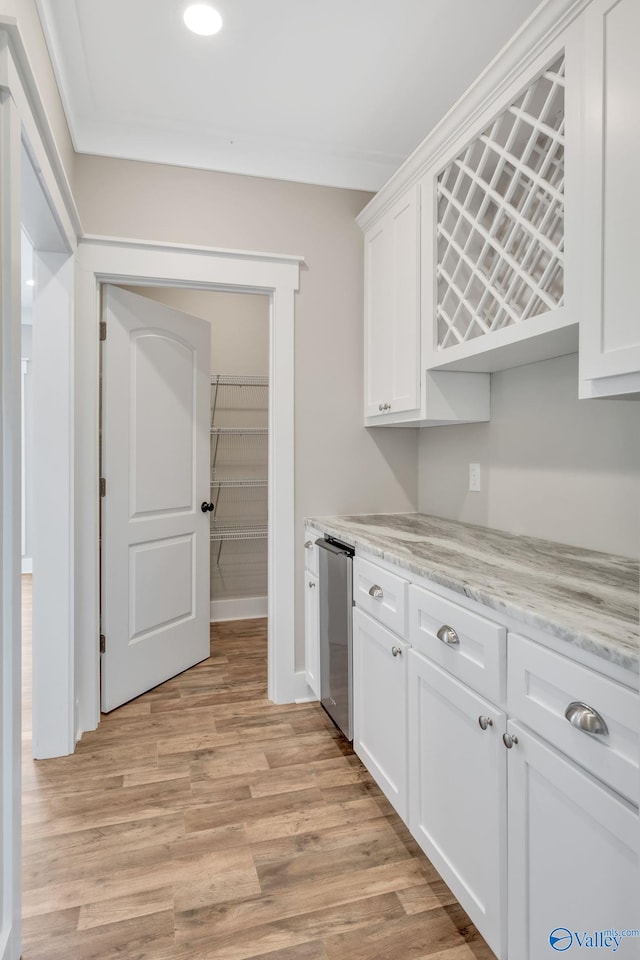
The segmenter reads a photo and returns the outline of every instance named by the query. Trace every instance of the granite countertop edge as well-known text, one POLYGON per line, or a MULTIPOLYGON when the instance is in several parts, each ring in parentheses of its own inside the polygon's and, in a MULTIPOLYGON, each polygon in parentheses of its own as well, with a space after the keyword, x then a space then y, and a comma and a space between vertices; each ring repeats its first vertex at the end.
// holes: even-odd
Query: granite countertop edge
MULTIPOLYGON (((328 517, 306 518, 305 524, 337 537, 353 547, 365 550, 368 555, 382 559, 408 572, 421 577, 532 627, 539 629, 562 641, 573 645, 637 675, 640 669, 640 650, 631 650, 614 638, 608 639, 573 627, 562 619, 530 608, 516 598, 509 598, 510 587, 505 583, 503 592, 498 586, 494 592, 473 584, 463 574, 458 578, 439 571, 436 563, 433 567, 410 555, 410 543, 404 545, 409 555, 404 554, 396 549, 384 547, 367 536, 367 532, 356 533, 351 529, 345 529, 344 522, 355 519, 352 515, 348 517, 328 517)), ((505 540, 513 541, 515 535, 505 534, 505 540)), ((468 528, 472 525, 459 523, 460 528, 468 528)), ((396 513, 395 517, 413 517, 396 513)), ((501 531, 491 530, 492 534, 499 535, 501 531)), ((456 521, 445 521, 455 525, 456 521)), ((389 515, 379 515, 386 519, 389 515)))

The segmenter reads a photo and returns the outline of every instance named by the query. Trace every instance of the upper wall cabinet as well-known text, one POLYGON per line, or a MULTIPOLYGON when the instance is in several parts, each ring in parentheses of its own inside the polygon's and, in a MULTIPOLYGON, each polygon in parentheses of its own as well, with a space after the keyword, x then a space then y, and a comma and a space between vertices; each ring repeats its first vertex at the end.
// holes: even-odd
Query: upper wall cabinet
POLYGON ((420 334, 418 260, 419 252, 419 188, 414 184, 365 236, 365 417, 393 416, 417 409, 420 403, 419 378, 419 356, 420 334))
POLYGON ((581 395, 586 397, 640 395, 640 325, 637 302, 637 275, 640 252, 640 127, 636 121, 640 98, 640 59, 637 54, 640 34, 640 3, 636 0, 593 0, 585 13, 585 52, 583 70, 583 83, 585 99, 584 147, 585 169, 584 188, 585 244, 584 301, 581 330, 581 395))
POLYGON ((488 373, 581 350, 581 397, 640 395, 640 328, 635 307, 634 270, 640 245, 640 180, 636 171, 640 149, 640 127, 632 122, 640 95, 640 62, 635 49, 640 30, 639 0, 546 0, 357 218, 367 246, 366 319, 367 337, 365 423, 428 424, 488 420, 488 373), (403 248, 381 241, 382 256, 374 256, 374 244, 390 230, 396 207, 409 201, 420 208, 413 252, 407 251, 408 230, 403 248), (393 407, 399 370, 410 386, 396 391, 406 405, 393 407), (413 379, 415 357, 420 356, 417 379, 413 379), (413 298, 419 288, 419 308, 416 315, 413 298))
POLYGON ((426 367, 492 371, 577 349, 577 314, 565 308, 565 148, 567 120, 566 73, 574 64, 565 50, 566 37, 561 37, 528 67, 449 148, 446 155, 422 177, 422 309, 426 367))
POLYGON ((420 187, 414 183, 365 233, 365 308, 364 347, 365 426, 394 425, 415 426, 489 420, 489 378, 479 374, 429 373, 425 371, 421 347, 420 286, 420 187))

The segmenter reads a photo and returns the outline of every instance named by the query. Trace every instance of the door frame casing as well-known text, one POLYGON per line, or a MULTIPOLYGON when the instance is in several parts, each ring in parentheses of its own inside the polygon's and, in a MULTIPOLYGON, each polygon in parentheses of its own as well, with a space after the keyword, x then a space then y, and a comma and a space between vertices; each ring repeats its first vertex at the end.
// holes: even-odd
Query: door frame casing
MULTIPOLYGON (((0 960, 18 960, 21 948, 20 852, 21 654, 20 541, 21 495, 20 414, 21 204, 21 150, 24 146, 36 171, 42 193, 70 256, 74 251, 80 223, 63 166, 16 21, 0 15, 0 443, 0 654, 2 685, 0 705, 0 771, 1 775, 0 824, 1 871, 0 890, 0 960)), ((73 571, 68 568, 64 603, 73 604, 73 571)), ((52 722, 64 737, 67 717, 53 718, 52 722)), ((60 450, 60 457, 71 456, 73 438, 69 436, 69 451, 60 450)), ((73 650, 73 635, 66 635, 66 650, 73 650)))
POLYGON ((76 533, 75 548, 76 570, 76 671, 79 733, 96 728, 100 715, 99 680, 99 508, 97 492, 99 487, 99 322, 101 318, 101 285, 107 283, 131 286, 165 286, 268 295, 270 304, 269 328, 268 619, 268 697, 276 703, 292 702, 296 696, 294 594, 295 555, 294 518, 294 298, 298 288, 300 257, 85 235, 79 242, 76 260, 76 332, 75 355, 76 438, 75 505, 76 533))

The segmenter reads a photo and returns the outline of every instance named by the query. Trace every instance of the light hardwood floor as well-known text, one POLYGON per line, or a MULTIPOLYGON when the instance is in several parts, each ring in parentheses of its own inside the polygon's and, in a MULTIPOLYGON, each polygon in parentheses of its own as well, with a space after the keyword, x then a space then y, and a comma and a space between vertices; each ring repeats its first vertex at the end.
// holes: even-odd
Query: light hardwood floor
MULTIPOLYGON (((492 960, 489 949, 344 740, 316 704, 276 706, 266 700, 266 621, 239 621, 213 627, 210 659, 103 718, 99 730, 84 736, 73 757, 34 763, 30 758, 28 723, 25 732, 24 785, 24 960, 354 960, 492 960)), ((31 617, 27 590, 25 624, 31 617)))

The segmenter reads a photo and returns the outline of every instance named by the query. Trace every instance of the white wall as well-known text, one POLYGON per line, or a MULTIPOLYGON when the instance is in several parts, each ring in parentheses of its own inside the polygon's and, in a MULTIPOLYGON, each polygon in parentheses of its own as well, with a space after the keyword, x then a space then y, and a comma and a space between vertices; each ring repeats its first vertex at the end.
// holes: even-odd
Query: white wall
POLYGON ((640 401, 627 400, 577 400, 577 356, 572 355, 526 366, 491 375, 491 421, 485 424, 431 428, 421 432, 419 448, 419 509, 427 513, 637 558, 640 554, 640 401), (468 492, 468 463, 481 463, 482 492, 468 492))
POLYGON ((357 512, 414 510, 417 505, 417 447, 415 430, 362 429, 363 361, 362 332, 363 300, 363 241, 354 218, 370 198, 367 193, 79 155, 75 167, 75 197, 86 233, 298 255, 303 255, 300 290, 296 296, 295 359, 295 512, 298 537, 296 601, 296 666, 301 669, 304 659, 303 584, 303 524, 305 516, 357 512))

